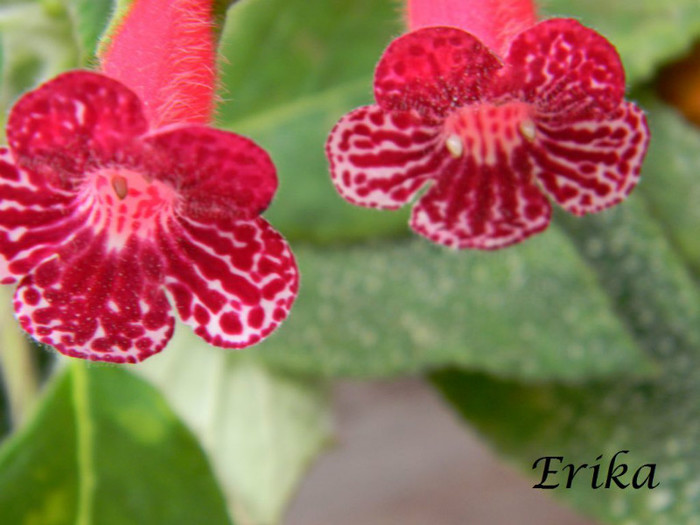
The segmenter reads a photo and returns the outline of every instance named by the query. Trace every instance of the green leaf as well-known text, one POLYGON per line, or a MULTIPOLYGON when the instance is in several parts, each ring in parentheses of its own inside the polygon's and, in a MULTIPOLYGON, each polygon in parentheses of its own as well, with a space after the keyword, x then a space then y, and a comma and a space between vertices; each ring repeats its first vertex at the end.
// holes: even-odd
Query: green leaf
POLYGON ((617 451, 630 450, 624 461, 632 465, 655 462, 661 487, 654 490, 591 490, 590 477, 568 490, 553 491, 587 513, 605 522, 620 523, 660 524, 691 523, 700 513, 700 424, 700 385, 697 380, 700 369, 700 295, 682 260, 663 237, 640 199, 632 199, 608 213, 582 221, 560 218, 616 305, 617 314, 628 327, 640 346, 657 363, 658 371, 655 377, 642 380, 623 377, 576 387, 547 384, 529 385, 455 371, 434 374, 434 381, 456 408, 503 451, 528 469, 537 458, 547 455, 564 456, 567 463, 591 464, 600 453, 608 459, 617 451))
POLYGON ((387 44, 400 30, 398 9, 392 0, 332 0, 310 2, 303 0, 256 0, 237 4, 229 12, 221 43, 221 80, 224 90, 218 114, 220 124, 230 125, 243 118, 271 110, 280 111, 287 104, 295 104, 299 99, 356 84, 360 80, 366 80, 365 91, 368 102, 372 92, 371 79, 375 65, 387 44))
POLYGON ((639 189, 649 204, 650 212, 661 224, 672 243, 694 272, 696 276, 700 276, 700 243, 697 238, 700 231, 700 150, 700 129, 690 124, 674 110, 665 106, 656 100, 646 97, 644 106, 648 109, 652 138, 648 155, 645 163, 643 177, 639 189))
POLYGON ((700 11, 696 0, 580 0, 573 2, 569 0, 545 0, 541 2, 543 15, 554 16, 576 17, 584 24, 598 31, 611 41, 618 49, 625 67, 628 84, 634 85, 651 78, 659 65, 690 50, 692 43, 700 34, 700 11))
MULTIPOLYGON (((227 495, 231 511, 238 523, 246 525, 272 525, 278 523, 288 501, 310 462, 327 445, 331 431, 329 397, 326 385, 317 379, 278 372, 253 361, 243 353, 205 347, 198 341, 181 337, 160 354, 139 365, 138 370, 155 383, 169 400, 174 408, 195 432, 212 459, 214 467, 227 495)), ((180 332, 187 332, 187 327, 179 326, 180 332)))
POLYGON ((201 450, 192 436, 172 413, 159 395, 141 380, 117 367, 94 367, 75 361, 55 377, 34 417, 26 427, 7 441, 0 451, 0 523, 50 525, 97 523, 101 525, 133 523, 164 524, 229 524, 223 499, 201 450))
POLYGON ((36 2, 5 5, 0 10, 0 38, 3 54, 0 94, 0 124, 4 130, 4 123, 9 107, 20 94, 34 87, 40 82, 77 65, 78 53, 73 38, 71 24, 66 11, 60 5, 51 7, 36 2))
POLYGON ((0 444, 9 433, 11 428, 11 419, 10 406, 9 399, 4 388, 0 387, 0 444))
POLYGON ((4 286, 0 290, 0 439, 14 427, 20 426, 31 412, 39 396, 39 369, 35 360, 35 356, 28 339, 15 319, 12 303, 13 291, 10 287, 4 286))
POLYGON ((81 56, 81 65, 86 66, 93 65, 95 61, 95 53, 98 41, 106 28, 114 7, 114 0, 63 0, 67 2, 69 11, 71 16, 77 41, 81 56))
POLYGON ((371 237, 399 236, 408 234, 408 207, 396 212, 374 210, 351 205, 339 197, 331 183, 323 147, 328 131, 349 107, 358 106, 366 102, 367 81, 308 97, 240 122, 233 129, 237 132, 252 137, 271 154, 280 175, 280 186, 274 201, 266 216, 286 237, 293 241, 298 239, 327 244, 342 241, 359 241, 371 237))
MULTIPOLYGON (((651 368, 616 317, 603 291, 566 238, 553 226, 548 233, 516 247, 492 253, 466 253, 437 248, 424 241, 378 243, 331 249, 299 244, 294 247, 302 276, 302 287, 290 319, 270 338, 251 351, 254 356, 273 365, 300 372, 328 376, 380 377, 418 372, 448 364, 458 364, 499 374, 536 379, 556 377, 570 380, 621 372, 633 374, 648 372, 651 368)), ((177 330, 175 338, 182 346, 205 346, 188 330, 177 330)))
POLYGON ((369 237, 407 235, 407 210, 391 213, 365 209, 350 205, 339 197, 330 182, 323 146, 329 131, 338 119, 351 108, 372 102, 372 78, 375 65, 386 45, 400 30, 398 10, 392 1, 354 0, 330 0, 323 2, 306 2, 298 0, 256 0, 235 5, 229 12, 221 43, 221 103, 218 110, 218 121, 223 127, 251 137, 269 151, 278 169, 281 186, 266 217, 289 238, 323 242, 360 240, 369 237))

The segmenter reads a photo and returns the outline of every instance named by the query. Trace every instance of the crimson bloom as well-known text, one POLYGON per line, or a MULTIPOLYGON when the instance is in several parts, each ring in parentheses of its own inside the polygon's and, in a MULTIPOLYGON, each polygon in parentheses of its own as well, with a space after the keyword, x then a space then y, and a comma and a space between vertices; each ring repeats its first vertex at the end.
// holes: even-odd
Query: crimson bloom
POLYGON ((623 100, 625 87, 624 72, 616 50, 604 37, 571 19, 551 19, 536 24, 532 3, 518 0, 476 2, 448 0, 427 2, 420 0, 409 3, 409 25, 414 30, 391 42, 376 67, 374 89, 376 104, 359 108, 344 116, 332 130, 326 146, 333 182, 341 195, 355 205, 394 210, 406 204, 427 186, 413 209, 410 225, 416 232, 437 243, 456 248, 496 249, 518 242, 547 228, 551 214, 550 198, 576 216, 599 211, 622 201, 636 185, 650 136, 644 115, 637 106, 623 100))
MULTIPOLYGON (((116 362, 137 362, 163 349, 174 331, 171 301, 182 320, 204 339, 217 346, 239 348, 254 344, 267 335, 287 316, 297 292, 298 272, 287 243, 259 214, 269 205, 277 186, 276 171, 267 153, 247 138, 197 123, 208 120, 210 103, 207 99, 184 118, 180 105, 159 106, 138 81, 139 95, 119 80, 93 71, 66 72, 22 97, 10 112, 7 128, 9 147, 0 149, 0 278, 5 285, 19 280, 13 304, 20 324, 36 339, 74 357, 116 362)), ((171 88, 170 96, 184 88, 171 88)))

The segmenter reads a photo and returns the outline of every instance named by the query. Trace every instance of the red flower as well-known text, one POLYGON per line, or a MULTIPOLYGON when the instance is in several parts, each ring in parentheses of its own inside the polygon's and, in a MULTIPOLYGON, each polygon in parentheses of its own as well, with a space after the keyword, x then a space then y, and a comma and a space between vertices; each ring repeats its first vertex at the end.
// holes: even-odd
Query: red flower
POLYGON ((326 148, 334 184, 343 197, 356 205, 396 210, 414 198, 424 186, 429 186, 412 211, 411 228, 435 242, 457 248, 495 249, 513 244, 547 228, 552 210, 547 195, 572 214, 580 215, 599 211, 623 200, 637 183, 649 136, 645 116, 634 104, 624 101, 624 72, 615 48, 597 33, 570 19, 551 19, 529 27, 501 44, 505 56, 499 57, 472 34, 453 27, 422 27, 393 41, 377 65, 374 88, 377 104, 360 108, 344 116, 331 132, 326 148))
POLYGON ((18 320, 30 335, 70 356, 114 362, 137 362, 163 349, 175 328, 167 291, 183 321, 205 340, 220 347, 245 347, 265 337, 286 317, 297 292, 298 276, 294 259, 285 241, 259 215, 268 205, 277 187, 276 171, 266 152, 244 137, 196 124, 178 124, 150 131, 140 99, 122 83, 97 73, 77 71, 61 75, 22 97, 10 112, 7 130, 9 148, 0 148, 0 279, 7 284, 19 279, 14 305, 18 320))

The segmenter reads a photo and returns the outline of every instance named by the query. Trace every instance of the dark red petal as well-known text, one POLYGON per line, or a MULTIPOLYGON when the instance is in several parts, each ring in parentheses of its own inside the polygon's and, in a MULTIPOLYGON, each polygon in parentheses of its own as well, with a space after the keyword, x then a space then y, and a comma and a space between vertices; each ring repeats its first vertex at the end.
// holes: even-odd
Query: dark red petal
POLYGON ((181 217, 171 221, 167 231, 161 229, 158 240, 160 249, 166 259, 166 285, 182 320, 193 328, 196 334, 213 345, 229 348, 242 348, 257 343, 273 331, 287 316, 296 296, 298 287, 298 269, 287 242, 263 219, 237 220, 222 216, 206 222, 181 217))
POLYGON ((245 218, 254 218, 267 208, 277 188, 276 170, 268 154, 251 140, 230 132, 194 125, 156 133, 145 139, 146 145, 150 147, 146 169, 153 178, 167 182, 175 188, 179 195, 180 213, 196 219, 202 217, 235 216, 245 218))
POLYGON ((54 257, 46 260, 21 282, 16 292, 14 304, 17 318, 24 329, 40 342, 50 345, 66 355, 93 360, 116 362, 138 362, 161 350, 172 336, 174 321, 166 297, 160 286, 162 275, 162 262, 153 247, 132 237, 127 245, 119 251, 108 251, 105 232, 97 235, 85 229, 78 242, 65 245, 54 257))
POLYGON ((540 113, 557 118, 566 118, 566 114, 591 115, 600 115, 616 110, 624 95, 625 86, 624 71, 617 51, 603 36, 572 19, 552 19, 543 22, 519 34, 512 43, 506 59, 506 67, 501 71, 503 84, 497 89, 518 99, 532 104, 540 113))
POLYGON ((377 105, 359 108, 344 116, 336 125, 331 132, 326 145, 333 183, 341 195, 352 204, 376 208, 396 209, 408 202, 433 174, 437 172, 444 155, 435 155, 435 148, 439 140, 439 128, 427 124, 414 112, 385 112, 377 105))
POLYGON ((7 135, 10 148, 19 167, 47 179, 52 186, 72 190, 85 176, 91 167, 122 159, 130 154, 129 144, 132 139, 147 131, 147 123, 143 115, 141 103, 135 94, 118 82, 103 75, 86 71, 74 71, 60 75, 23 96, 14 106, 8 118, 7 135))
POLYGON ((474 36, 458 29, 447 27, 431 27, 411 32, 393 41, 385 51, 376 69, 374 86, 376 102, 385 110, 417 110, 424 115, 434 117, 444 117, 451 109, 478 101, 490 82, 494 71, 501 67, 500 60, 474 36))
POLYGON ((57 247, 77 229, 82 226, 85 219, 76 212, 76 204, 73 194, 69 192, 62 192, 48 185, 45 180, 15 167, 10 152, 5 148, 0 148, 0 283, 13 283, 17 277, 23 276, 46 257, 54 256, 57 247))
POLYGON ((455 248, 497 249, 516 243, 547 228, 552 208, 537 186, 530 182, 529 171, 523 147, 507 156, 500 150, 495 163, 478 162, 474 155, 466 155, 458 159, 452 159, 443 170, 437 182, 419 201, 412 211, 411 226, 416 232, 439 244, 455 248))
POLYGON ((566 210, 577 215, 596 212, 620 202, 627 196, 637 183, 649 140, 649 133, 644 113, 632 103, 623 103, 615 114, 605 120, 583 120, 557 126, 542 124, 538 127, 538 139, 533 144, 534 174, 545 191, 566 210))

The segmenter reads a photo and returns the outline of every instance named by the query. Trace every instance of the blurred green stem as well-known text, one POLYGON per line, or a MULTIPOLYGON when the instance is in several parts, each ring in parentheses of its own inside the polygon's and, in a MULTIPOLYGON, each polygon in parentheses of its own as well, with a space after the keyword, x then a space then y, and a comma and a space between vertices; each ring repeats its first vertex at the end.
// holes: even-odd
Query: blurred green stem
POLYGON ((0 370, 9 405, 12 427, 16 428, 23 423, 34 404, 38 395, 39 386, 37 366, 26 335, 22 332, 12 314, 12 295, 10 287, 3 287, 0 291, 0 370))

